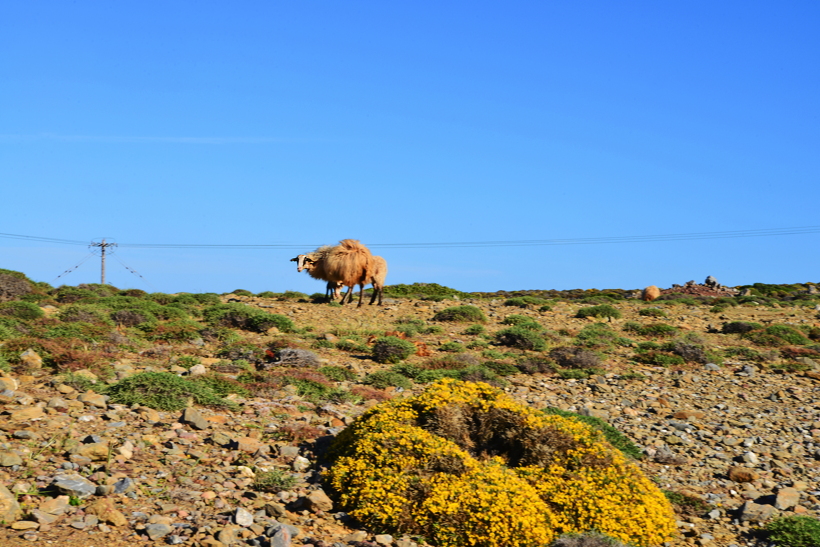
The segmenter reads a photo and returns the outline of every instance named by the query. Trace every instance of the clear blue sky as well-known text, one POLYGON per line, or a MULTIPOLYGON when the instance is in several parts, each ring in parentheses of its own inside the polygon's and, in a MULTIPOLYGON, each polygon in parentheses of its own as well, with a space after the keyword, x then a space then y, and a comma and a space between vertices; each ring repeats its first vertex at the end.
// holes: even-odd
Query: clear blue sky
MULTIPOLYGON (((344 238, 359 239, 389 261, 388 283, 435 282, 467 291, 665 286, 713 275, 723 284, 820 282, 820 5, 816 2, 567 2, 280 2, 91 2, 39 1, 0 3, 0 233, 88 242, 106 237, 121 244, 293 245, 297 248, 231 249, 119 247, 107 266, 109 283, 166 292, 322 290, 322 284, 296 272, 289 257, 344 238), (547 240, 747 231, 810 226, 808 233, 776 236, 592 244, 430 248, 378 247, 382 244, 547 240)), ((96 256, 55 282, 54 278, 87 257, 86 246, 0 238, 0 265, 58 285, 100 281, 96 256)))

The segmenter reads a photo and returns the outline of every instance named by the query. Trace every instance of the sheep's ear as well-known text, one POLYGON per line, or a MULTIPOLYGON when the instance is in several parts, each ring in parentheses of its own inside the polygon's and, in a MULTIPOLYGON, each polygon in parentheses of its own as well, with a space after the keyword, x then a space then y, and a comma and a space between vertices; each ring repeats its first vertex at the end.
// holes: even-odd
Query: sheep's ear
POLYGON ((298 262, 298 257, 293 257, 295 258, 290 259, 290 261, 297 262, 298 262))

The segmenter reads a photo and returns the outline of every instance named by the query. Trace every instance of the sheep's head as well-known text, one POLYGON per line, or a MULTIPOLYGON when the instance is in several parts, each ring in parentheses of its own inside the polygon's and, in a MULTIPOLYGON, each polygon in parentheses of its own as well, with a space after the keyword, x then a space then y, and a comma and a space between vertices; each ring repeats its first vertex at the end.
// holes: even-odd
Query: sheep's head
POLYGON ((315 263, 314 258, 309 255, 300 254, 296 257, 290 260, 297 262, 297 271, 300 272, 304 269, 312 269, 315 263))

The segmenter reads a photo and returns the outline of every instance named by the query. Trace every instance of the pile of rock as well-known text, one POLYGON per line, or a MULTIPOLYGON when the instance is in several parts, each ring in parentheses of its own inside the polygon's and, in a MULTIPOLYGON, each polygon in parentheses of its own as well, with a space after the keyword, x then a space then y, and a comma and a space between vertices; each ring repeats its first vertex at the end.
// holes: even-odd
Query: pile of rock
POLYGON ((660 290, 663 295, 672 294, 681 294, 697 296, 701 296, 718 297, 725 296, 729 297, 739 295, 739 290, 719 284, 714 276, 708 276, 703 284, 698 284, 693 280, 688 281, 682 286, 678 284, 673 284, 672 288, 660 290))

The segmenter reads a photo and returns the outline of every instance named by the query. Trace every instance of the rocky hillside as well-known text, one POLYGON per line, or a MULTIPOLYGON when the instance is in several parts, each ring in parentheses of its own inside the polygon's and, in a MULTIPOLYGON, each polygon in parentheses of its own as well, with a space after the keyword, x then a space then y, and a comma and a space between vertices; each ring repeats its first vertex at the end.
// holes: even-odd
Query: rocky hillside
POLYGON ((153 294, 98 285, 53 288, 0 269, 0 509, 2 545, 118 546, 139 544, 222 545, 376 545, 406 547, 423 544, 425 539, 365 529, 347 514, 322 478, 327 443, 365 410, 385 400, 419 393, 443 377, 491 383, 535 409, 554 408, 603 419, 630 438, 640 449, 638 465, 668 496, 676 509, 679 534, 671 545, 752 546, 764 537, 759 529, 777 515, 817 515, 820 505, 820 301, 816 285, 754 285, 716 294, 695 283, 669 289, 655 302, 642 302, 633 291, 530 291, 471 295, 433 284, 392 287, 384 306, 342 307, 300 293, 153 294))

